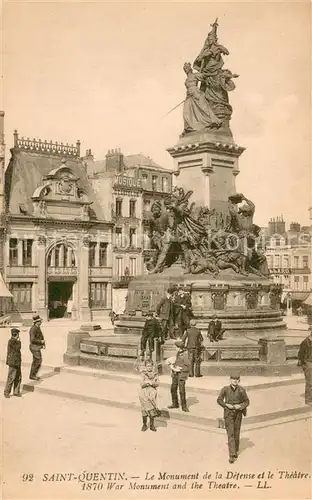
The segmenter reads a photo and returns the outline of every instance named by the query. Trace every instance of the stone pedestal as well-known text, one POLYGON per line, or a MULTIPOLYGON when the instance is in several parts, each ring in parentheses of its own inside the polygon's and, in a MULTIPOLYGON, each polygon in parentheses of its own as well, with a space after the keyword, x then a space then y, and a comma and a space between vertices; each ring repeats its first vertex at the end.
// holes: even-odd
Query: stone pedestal
POLYGON ((67 337, 67 350, 63 357, 65 363, 69 365, 79 365, 80 349, 80 344, 82 340, 90 338, 90 334, 86 331, 80 330, 70 331, 67 337))
POLYGON ((270 364, 283 365, 286 361, 286 345, 284 339, 269 339, 263 338, 258 341, 260 348, 260 361, 270 364))
POLYGON ((232 135, 229 129, 219 129, 221 130, 188 134, 180 139, 178 143, 173 147, 167 150, 174 159, 175 163, 176 173, 179 187, 183 187, 186 191, 193 190, 192 200, 200 205, 204 205, 211 209, 215 209, 219 213, 228 213, 228 197, 236 192, 235 185, 235 177, 239 173, 238 164, 238 158, 245 149, 234 143, 232 135))

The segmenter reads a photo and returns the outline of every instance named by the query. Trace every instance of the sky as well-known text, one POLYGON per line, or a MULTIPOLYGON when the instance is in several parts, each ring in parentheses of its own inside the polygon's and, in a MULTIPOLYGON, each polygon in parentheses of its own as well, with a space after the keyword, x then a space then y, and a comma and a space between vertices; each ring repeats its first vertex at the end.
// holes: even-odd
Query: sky
POLYGON ((287 223, 296 220, 304 224, 309 224, 308 209, 311 205, 311 110, 310 93, 311 83, 310 2, 150 2, 16 2, 3 3, 2 48, 3 53, 1 107, 5 112, 5 131, 8 161, 15 128, 21 136, 73 143, 80 139, 83 152, 90 147, 97 160, 103 159, 108 149, 120 148, 125 155, 142 152, 164 167, 173 168, 173 161, 166 149, 176 144, 183 128, 182 105, 166 116, 168 112, 185 98, 183 62, 193 61, 201 49, 212 22, 219 17, 219 42, 228 48, 230 55, 225 57, 225 67, 240 75, 236 82, 236 89, 229 94, 233 110, 231 127, 236 143, 247 148, 240 158, 240 174, 236 177, 237 189, 256 203, 255 221, 263 227, 271 217, 283 215, 287 223))

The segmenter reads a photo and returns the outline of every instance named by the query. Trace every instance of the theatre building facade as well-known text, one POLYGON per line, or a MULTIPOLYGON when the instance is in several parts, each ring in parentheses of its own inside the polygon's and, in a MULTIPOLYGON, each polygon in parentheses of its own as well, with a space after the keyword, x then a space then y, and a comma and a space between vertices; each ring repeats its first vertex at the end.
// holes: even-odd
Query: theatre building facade
POLYGON ((11 150, 11 158, 5 174, 5 201, 6 233, 4 241, 4 255, 3 270, 5 280, 12 294, 15 314, 27 318, 37 311, 45 320, 60 317, 71 317, 82 321, 99 320, 104 315, 108 314, 112 306, 112 225, 111 214, 105 214, 87 177, 86 164, 80 157, 80 142, 73 146, 38 140, 19 138, 16 131, 14 137, 14 146, 11 150))

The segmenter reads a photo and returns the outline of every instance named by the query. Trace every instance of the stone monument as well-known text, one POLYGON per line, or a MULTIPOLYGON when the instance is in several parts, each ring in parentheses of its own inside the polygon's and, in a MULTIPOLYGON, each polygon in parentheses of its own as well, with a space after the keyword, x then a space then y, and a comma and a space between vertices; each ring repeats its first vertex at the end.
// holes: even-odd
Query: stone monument
POLYGON ((125 315, 116 324, 116 333, 139 332, 142 324, 144 313, 150 309, 154 309, 168 287, 179 284, 188 285, 191 289, 193 312, 200 325, 205 329, 211 317, 217 312, 232 334, 242 335, 244 331, 251 330, 284 328, 279 309, 280 287, 273 286, 259 236, 261 229, 253 221, 255 204, 241 193, 236 193, 235 178, 239 171, 238 160, 244 148, 235 144, 230 127, 232 111, 228 95, 235 87, 233 79, 239 76, 224 68, 223 56, 229 55, 228 49, 218 43, 217 30, 218 26, 217 19, 213 24, 202 49, 192 65, 188 62, 184 63, 186 96, 183 106, 184 129, 176 145, 168 149, 176 164, 177 185, 170 196, 162 202, 158 201, 152 205, 148 223, 151 246, 147 266, 150 274, 132 280, 129 286, 125 315))
MULTIPOLYGON (((225 374, 234 364, 242 373, 275 374, 288 373, 295 364, 298 348, 296 343, 286 345, 283 337, 286 332, 280 309, 281 287, 271 281, 260 237, 260 228, 254 223, 255 205, 246 195, 236 192, 235 179, 239 172, 238 160, 245 148, 235 144, 230 127, 232 108, 229 102, 229 92, 235 89, 234 79, 239 76, 224 68, 224 56, 229 55, 228 49, 218 43, 217 32, 218 26, 217 19, 213 24, 202 49, 193 64, 184 63, 186 94, 183 109, 184 128, 176 145, 167 149, 175 162, 177 183, 171 194, 161 201, 154 202, 146 222, 150 240, 150 248, 146 255, 147 274, 135 278, 129 283, 125 312, 114 322, 114 335, 85 339, 80 345, 80 353, 73 355, 72 339, 69 339, 69 352, 65 356, 65 362, 85 364, 98 368, 132 371, 146 314, 150 310, 156 311, 157 306, 169 287, 175 289, 182 287, 191 299, 192 314, 204 334, 203 373, 225 374), (213 344, 207 337, 208 324, 215 314, 221 320, 225 333, 225 340, 213 344)), ((173 355, 175 348, 172 340, 167 340, 163 346, 156 342, 155 356, 159 366, 166 370, 165 359, 173 355)), ((83 332, 78 331, 78 342, 83 332)))

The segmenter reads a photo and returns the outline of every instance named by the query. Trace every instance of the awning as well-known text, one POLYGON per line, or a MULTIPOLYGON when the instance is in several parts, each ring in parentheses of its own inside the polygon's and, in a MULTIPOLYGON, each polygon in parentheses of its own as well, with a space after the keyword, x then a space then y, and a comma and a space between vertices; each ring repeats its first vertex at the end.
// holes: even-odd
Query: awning
POLYGON ((308 297, 310 294, 310 292, 301 292, 297 291, 299 292, 292 292, 291 295, 291 300, 294 301, 305 301, 308 297))
POLYGON ((306 299, 305 299, 303 303, 306 305, 312 306, 312 293, 310 293, 306 299))
POLYGON ((0 275, 0 297, 13 297, 12 295, 8 289, 4 281, 1 272, 0 275))

